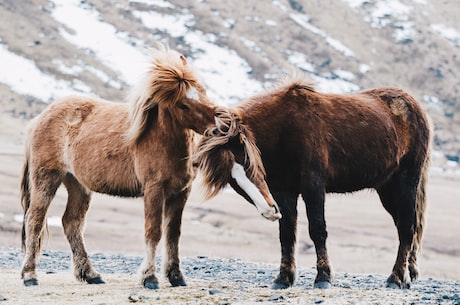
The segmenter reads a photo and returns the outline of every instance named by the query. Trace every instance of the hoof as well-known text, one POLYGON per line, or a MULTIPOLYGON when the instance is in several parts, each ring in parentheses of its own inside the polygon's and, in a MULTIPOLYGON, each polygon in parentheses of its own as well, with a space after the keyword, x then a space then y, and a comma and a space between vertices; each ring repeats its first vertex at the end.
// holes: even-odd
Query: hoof
POLYGON ((400 286, 397 284, 393 282, 389 283, 391 282, 387 282, 386 284, 386 288, 395 289, 400 289, 400 286))
POLYGON ((38 281, 35 279, 32 279, 24 281, 24 285, 27 287, 32 286, 38 286, 38 281))
POLYGON ((171 280, 170 282, 172 286, 172 287, 187 286, 187 284, 184 279, 178 279, 174 280, 171 280))
POLYGON ((318 281, 320 282, 315 282, 314 284, 314 288, 321 289, 330 289, 332 286, 330 282, 326 281, 318 281))
POLYGON ((271 287, 271 289, 277 290, 286 289, 290 287, 291 285, 287 283, 283 282, 274 282, 271 287))
POLYGON ((86 280, 88 284, 105 284, 105 280, 104 282, 100 277, 96 277, 98 278, 88 279, 86 280))
POLYGON ((178 265, 174 264, 168 271, 166 274, 167 277, 169 281, 173 288, 174 287, 183 286, 187 286, 182 273, 180 270, 178 265))
POLYGON ((152 276, 150 276, 144 279, 143 286, 148 289, 155 290, 159 289, 160 287, 158 281, 154 275, 152 276))
POLYGON ((386 288, 393 289, 408 289, 410 288, 410 284, 408 283, 400 283, 400 284, 393 282, 387 282, 386 284, 386 288))

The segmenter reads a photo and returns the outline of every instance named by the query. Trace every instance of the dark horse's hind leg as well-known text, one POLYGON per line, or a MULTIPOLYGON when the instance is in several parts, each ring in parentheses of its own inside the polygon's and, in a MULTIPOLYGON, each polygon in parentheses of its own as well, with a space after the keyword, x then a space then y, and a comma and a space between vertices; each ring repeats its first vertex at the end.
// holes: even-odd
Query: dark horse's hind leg
POLYGON ((166 200, 164 212, 165 236, 166 259, 164 265, 164 273, 173 287, 180 286, 187 286, 180 268, 179 249, 179 241, 181 233, 181 227, 182 213, 190 191, 189 189, 188 189, 177 195, 174 195, 166 200))
POLYGON ((89 204, 91 197, 91 193, 74 178, 71 174, 67 174, 64 180, 64 184, 68 192, 68 199, 66 209, 62 219, 65 234, 69 242, 73 256, 74 273, 77 279, 81 281, 85 281, 90 284, 103 284, 104 282, 99 274, 93 268, 84 245, 83 230, 86 215, 89 208, 89 204))
POLYGON ((293 285, 296 273, 295 252, 296 237, 297 217, 297 194, 276 193, 272 194, 280 209, 280 213, 284 216, 279 221, 279 237, 281 245, 281 252, 282 254, 280 267, 280 271, 272 286, 273 289, 284 289, 293 285))
POLYGON ((324 204, 325 200, 325 193, 322 187, 311 187, 309 191, 302 193, 302 196, 305 202, 306 206, 307 215, 309 223, 309 233, 315 247, 317 258, 317 275, 314 282, 314 287, 316 288, 327 289, 331 287, 332 280, 331 269, 326 246, 327 232, 326 228, 324 204))
POLYGON ((396 261, 391 274, 387 280, 387 287, 402 288, 410 288, 410 280, 408 274, 408 262, 409 254, 412 249, 415 234, 416 220, 416 196, 418 180, 416 175, 410 175, 406 172, 401 172, 396 174, 383 186, 377 190, 380 198, 384 207, 391 215, 397 228, 399 240, 400 241, 396 261))

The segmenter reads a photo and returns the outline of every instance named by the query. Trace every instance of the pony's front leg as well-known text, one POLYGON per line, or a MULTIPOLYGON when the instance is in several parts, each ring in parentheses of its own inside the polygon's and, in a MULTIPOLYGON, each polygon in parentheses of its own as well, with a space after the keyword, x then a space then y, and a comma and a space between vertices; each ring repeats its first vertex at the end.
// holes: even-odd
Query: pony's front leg
POLYGON ((182 213, 191 189, 187 189, 182 192, 174 195, 167 199, 165 206, 164 216, 165 226, 165 242, 166 258, 163 269, 165 274, 172 286, 187 286, 180 268, 179 249, 179 241, 181 233, 181 227, 182 213))
POLYGON ((332 269, 328 257, 326 245, 327 234, 324 209, 325 194, 321 187, 313 187, 311 191, 301 194, 306 204, 307 216, 309 223, 309 233, 315 247, 317 258, 317 275, 315 279, 314 286, 316 288, 327 289, 331 287, 332 280, 331 269, 332 269))
POLYGON ((283 216, 279 221, 279 237, 281 245, 281 251, 282 255, 281 258, 280 271, 273 284, 271 289, 284 289, 293 285, 296 274, 295 251, 296 240, 297 220, 297 195, 293 194, 273 193, 274 198, 280 208, 280 212, 283 216))
POLYGON ((162 217, 165 200, 163 190, 160 185, 153 185, 144 189, 144 204, 145 232, 146 254, 141 269, 141 280, 144 287, 150 289, 159 289, 159 283, 155 273, 156 269, 155 260, 157 246, 161 238, 162 230, 162 217))

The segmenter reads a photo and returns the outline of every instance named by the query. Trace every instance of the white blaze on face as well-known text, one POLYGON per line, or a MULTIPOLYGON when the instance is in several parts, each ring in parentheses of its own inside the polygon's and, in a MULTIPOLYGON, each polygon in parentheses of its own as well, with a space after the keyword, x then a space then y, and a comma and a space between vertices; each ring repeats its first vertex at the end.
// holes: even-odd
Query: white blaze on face
POLYGON ((235 179, 239 187, 241 187, 245 192, 252 200, 256 206, 259 211, 264 215, 271 212, 274 209, 268 205, 268 204, 259 190, 249 178, 247 177, 243 166, 235 162, 231 172, 232 177, 235 179))
POLYGON ((189 99, 197 100, 198 101, 200 100, 199 96, 198 91, 195 87, 192 87, 188 89, 186 93, 186 97, 189 99))

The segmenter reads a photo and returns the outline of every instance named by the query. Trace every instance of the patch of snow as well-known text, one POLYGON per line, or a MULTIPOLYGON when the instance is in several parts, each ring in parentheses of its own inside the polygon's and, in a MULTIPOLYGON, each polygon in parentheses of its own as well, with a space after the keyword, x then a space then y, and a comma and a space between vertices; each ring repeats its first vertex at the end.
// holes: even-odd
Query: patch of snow
POLYGON ((2 218, 6 215, 4 213, 0 212, 0 218, 2 218))
POLYGON ((365 4, 369 3, 371 1, 367 0, 342 0, 345 2, 351 7, 354 8, 362 7, 365 4))
MULTIPOLYGON (((395 28, 393 36, 396 42, 401 43, 412 41, 417 33, 414 23, 410 21, 410 16, 414 10, 414 7, 405 4, 398 0, 382 0, 378 1, 364 0, 341 0, 348 4, 351 8, 355 9, 359 8, 365 10, 367 14, 364 18, 366 22, 370 23, 373 28, 383 28, 389 26, 391 26, 395 28)), ((413 0, 413 2, 420 4, 426 4, 425 0, 413 0)))
POLYGON ((307 61, 307 58, 305 54, 299 52, 293 51, 288 51, 289 56, 288 57, 288 61, 302 70, 308 72, 315 72, 315 66, 311 63, 307 61))
POLYGON ((163 8, 167 8, 174 9, 175 7, 175 5, 167 1, 163 0, 129 0, 129 3, 138 3, 155 6, 163 8))
POLYGON ((272 20, 266 20, 265 23, 266 25, 271 26, 277 26, 277 22, 272 20))
POLYGON ((311 74, 310 76, 316 85, 316 87, 319 91, 327 93, 339 93, 337 94, 346 93, 357 92, 360 88, 359 86, 349 81, 338 78, 332 78, 325 76, 311 74))
POLYGON ((409 42, 413 41, 415 37, 417 34, 414 23, 410 21, 405 21, 401 22, 398 22, 394 23, 395 30, 393 34, 393 37, 396 42, 400 43, 409 42))
POLYGON ((289 14, 289 17, 302 27, 319 36, 325 39, 328 44, 336 50, 346 56, 353 57, 355 56, 353 51, 344 45, 339 41, 331 37, 324 31, 310 24, 308 16, 301 14, 289 14))
MULTIPOLYGON (((78 63, 81 65, 75 65, 70 67, 65 65, 62 61, 58 60, 53 60, 52 63, 56 65, 61 73, 74 76, 77 76, 83 72, 87 71, 91 73, 97 77, 102 81, 107 84, 117 89, 121 89, 122 85, 118 82, 110 78, 107 74, 102 71, 91 66, 87 66, 82 62, 78 63)), ((87 92, 87 90, 80 90, 83 92, 87 92)))
POLYGON ((277 0, 273 0, 272 3, 273 5, 278 7, 284 12, 285 12, 289 9, 286 6, 279 1, 277 0))
POLYGON ((351 72, 345 70, 339 69, 337 69, 333 71, 333 74, 344 80, 351 81, 356 79, 355 75, 351 72))
POLYGON ((361 64, 360 63, 359 68, 360 73, 364 74, 370 71, 371 69, 371 67, 369 65, 365 64, 361 64))
POLYGON ((460 34, 456 29, 445 26, 447 25, 441 24, 432 24, 430 27, 432 31, 444 38, 448 40, 451 44, 457 47, 460 47, 460 34))
POLYGON ((358 91, 360 88, 355 84, 350 81, 355 79, 355 75, 348 71, 338 69, 333 71, 333 73, 325 75, 321 75, 315 72, 315 68, 314 65, 308 62, 305 55, 301 53, 294 51, 287 51, 288 55, 289 53, 288 60, 289 62, 304 71, 305 71, 315 84, 318 91, 329 93, 346 93, 358 91))
POLYGON ((172 15, 164 14, 152 11, 134 11, 133 14, 136 18, 140 19, 143 24, 147 27, 154 30, 158 30, 169 33, 173 37, 180 37, 186 35, 188 31, 188 27, 193 26, 195 23, 193 15, 189 14, 181 14, 183 15, 176 14, 172 15))
POLYGON ((120 72, 122 78, 126 83, 133 84, 145 70, 147 66, 147 60, 144 54, 123 39, 123 33, 119 33, 117 29, 112 25, 106 22, 100 21, 100 15, 95 9, 89 8, 83 4, 78 0, 50 0, 56 5, 52 12, 52 17, 57 21, 63 24, 73 32, 69 32, 61 27, 59 30, 60 34, 69 42, 83 49, 91 50, 101 62, 111 69, 120 72))
POLYGON ((223 22, 224 26, 227 28, 233 28, 235 24, 235 20, 233 19, 225 19, 223 22))
POLYGON ((62 80, 58 80, 51 76, 44 73, 36 66, 34 61, 27 59, 9 51, 7 46, 0 44, 0 72, 0 82, 6 84, 14 91, 20 94, 32 96, 45 102, 50 102, 57 98, 72 94, 78 94, 78 88, 73 89, 71 83, 62 80))
POLYGON ((376 1, 372 10, 371 11, 371 25, 377 28, 381 28, 386 26, 390 24, 393 20, 405 21, 409 19, 408 15, 412 12, 412 7, 405 5, 401 1, 397 0, 387 0, 383 1, 376 1))

